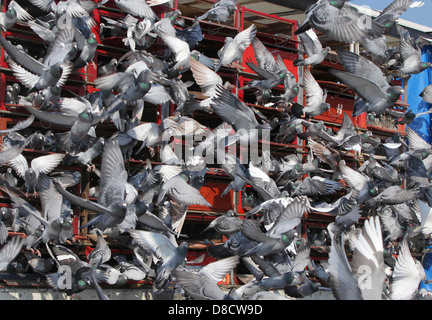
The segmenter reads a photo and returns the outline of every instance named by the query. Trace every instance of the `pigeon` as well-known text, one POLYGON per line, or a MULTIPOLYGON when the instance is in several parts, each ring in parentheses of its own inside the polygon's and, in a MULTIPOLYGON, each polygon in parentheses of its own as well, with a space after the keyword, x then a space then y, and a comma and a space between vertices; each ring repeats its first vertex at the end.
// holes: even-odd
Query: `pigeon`
POLYGON ((245 50, 251 43, 256 34, 257 30, 256 26, 253 24, 246 29, 238 33, 234 38, 230 37, 225 37, 225 42, 222 48, 218 52, 219 61, 214 71, 217 72, 221 66, 226 66, 241 59, 245 50))
POLYGON ((309 6, 305 13, 307 17, 294 33, 296 36, 312 28, 326 35, 334 40, 345 43, 359 42, 364 38, 370 36, 380 36, 384 31, 382 26, 373 20, 369 23, 364 18, 358 9, 351 5, 345 0, 329 1, 331 0, 321 0, 313 5, 309 6))
POLYGON ((299 34, 299 37, 302 43, 304 49, 308 57, 304 59, 296 59, 293 63, 295 67, 302 66, 313 66, 318 65, 323 62, 325 58, 330 50, 330 47, 323 48, 315 32, 311 28, 303 33, 299 34))
POLYGON ((106 241, 103 237, 99 230, 96 231, 97 237, 97 242, 95 247, 87 256, 88 261, 91 266, 98 266, 110 260, 111 256, 111 250, 108 245, 106 241))
POLYGON ((184 289, 189 296, 194 299, 215 300, 233 300, 230 296, 224 293, 216 284, 222 280, 239 262, 239 256, 233 256, 216 261, 208 264, 196 273, 184 270, 185 271, 177 269, 172 272, 175 278, 175 282, 184 289))
POLYGON ((412 257, 407 241, 405 240, 400 243, 399 254, 391 277, 390 286, 390 299, 395 300, 407 300, 414 299, 418 293, 418 290, 420 282, 426 280, 426 276, 425 271, 421 263, 412 257))
POLYGON ((287 75, 287 70, 281 68, 275 73, 270 72, 265 69, 263 69, 253 63, 252 61, 248 60, 246 63, 248 67, 254 71, 259 75, 265 79, 261 80, 252 80, 246 85, 238 89, 240 90, 254 88, 268 89, 272 89, 277 86, 284 82, 284 80, 287 75))
POLYGON ((246 133, 256 134, 256 132, 250 129, 264 129, 269 127, 267 123, 260 124, 256 118, 254 111, 246 105, 237 97, 220 85, 217 85, 216 94, 212 98, 210 105, 216 114, 224 121, 232 126, 237 133, 242 130, 243 134, 246 133))
POLYGON ((0 16, 0 26, 3 32, 7 31, 10 28, 16 23, 19 22, 25 22, 30 20, 34 20, 34 19, 23 7, 19 5, 19 3, 13 0, 9 2, 6 12, 2 12, 0 16))
POLYGON ((237 8, 237 0, 217 0, 212 6, 212 7, 203 14, 195 18, 193 25, 197 24, 201 21, 208 19, 209 20, 214 20, 220 23, 225 23, 229 18, 233 14, 237 8))
MULTIPOLYGON (((11 69, 18 80, 31 91, 44 89, 56 85, 63 86, 72 70, 72 64, 68 61, 63 61, 54 63, 50 63, 50 56, 44 58, 48 60, 46 64, 39 61, 28 55, 28 54, 14 46, 2 36, 0 38, 0 42, 2 46, 8 54, 8 64, 11 69)), ((58 56, 61 53, 57 50, 54 54, 58 56)), ((58 36, 59 42, 64 40, 58 36)), ((55 42, 52 47, 55 51, 55 42)), ((63 33, 58 34, 62 35, 63 33)))
POLYGON ((67 294, 67 295, 71 295, 75 293, 81 292, 92 286, 98 287, 101 292, 101 290, 98 283, 94 277, 92 267, 86 262, 81 260, 73 251, 66 247, 61 245, 57 245, 52 248, 54 253, 52 255, 59 267, 56 273, 46 273, 47 282, 51 287, 67 294))
POLYGON ((88 63, 92 61, 95 56, 97 47, 97 41, 95 33, 91 33, 89 37, 85 38, 82 33, 75 29, 75 39, 77 40, 78 48, 81 51, 80 54, 74 63, 74 69, 78 69, 83 67, 87 65, 88 63))
POLYGON ((382 288, 386 277, 384 270, 384 260, 382 234, 379 217, 372 217, 366 220, 359 239, 357 240, 353 255, 353 260, 349 262, 343 249, 343 239, 337 238, 333 235, 332 243, 329 255, 329 263, 330 285, 332 292, 336 299, 341 300, 381 300, 383 296, 382 288))
POLYGON ((9 240, 5 244, 0 251, 0 271, 5 271, 10 263, 14 260, 21 251, 21 250, 23 246, 26 242, 26 238, 14 237, 9 240))
POLYGON ((21 154, 16 157, 12 159, 8 162, 18 175, 20 177, 24 179, 27 193, 33 191, 34 193, 37 191, 38 181, 39 176, 41 173, 46 174, 50 173, 53 170, 59 165, 65 156, 64 154, 58 153, 54 153, 38 157, 32 160, 29 167, 28 160, 21 154))
POLYGON ((330 104, 326 102, 327 94, 326 90, 321 89, 321 88, 313 76, 310 71, 306 70, 304 74, 304 82, 306 97, 306 106, 304 107, 296 103, 291 106, 291 113, 298 118, 303 118, 307 117, 311 118, 320 115, 325 112, 330 108, 330 104))
POLYGON ((355 103, 353 116, 357 116, 365 112, 375 115, 379 115, 385 112, 387 108, 391 107, 399 98, 403 90, 400 86, 390 86, 385 79, 383 74, 377 66, 367 59, 361 56, 346 50, 337 50, 346 71, 331 69, 328 71, 350 87, 353 91, 357 93, 360 99, 355 103))
POLYGON ((430 104, 432 104, 432 85, 429 85, 425 87, 419 95, 421 98, 422 96, 422 100, 430 104))
POLYGON ((263 212, 264 226, 267 231, 266 235, 272 237, 281 237, 286 232, 293 229, 299 225, 303 216, 308 210, 309 201, 307 197, 303 196, 299 196, 292 198, 282 195, 281 197, 265 201, 260 204, 246 213, 246 217, 249 217, 261 211, 263 212))
POLYGON ((213 220, 202 232, 203 233, 213 228, 215 231, 228 237, 231 235, 240 231, 244 220, 239 217, 231 210, 229 211, 213 220))
POLYGON ((376 196, 378 191, 378 187, 374 185, 373 180, 368 176, 358 171, 347 166, 345 160, 341 160, 339 163, 339 167, 341 171, 343 178, 349 186, 355 193, 356 197, 357 204, 363 203, 371 199, 376 196))
POLYGON ((260 256, 264 256, 269 255, 280 252, 290 245, 294 239, 298 235, 296 231, 292 229, 285 232, 280 235, 280 239, 278 238, 273 238, 268 236, 259 229, 258 225, 250 220, 245 220, 242 226, 241 231, 246 237, 254 241, 260 242, 257 246, 250 250, 244 253, 245 256, 249 256, 255 254, 260 256))
POLYGON ((114 90, 117 91, 121 99, 129 102, 133 102, 138 100, 142 98, 150 91, 151 87, 150 81, 151 77, 151 70, 145 69, 138 74, 136 77, 133 72, 117 72, 113 74, 100 77, 95 79, 95 83, 96 87, 102 90, 106 91, 110 91, 114 90))
POLYGON ((160 289, 164 287, 169 279, 172 271, 185 262, 188 249, 188 243, 183 241, 180 245, 176 246, 165 236, 161 234, 153 232, 140 230, 132 230, 129 232, 135 241, 146 250, 150 252, 158 259, 162 261, 162 263, 156 271, 155 288, 160 289))
POLYGON ((201 195, 199 191, 191 186, 188 182, 189 178, 185 174, 181 173, 180 174, 172 178, 165 182, 162 186, 158 197, 157 202, 161 204, 164 199, 166 195, 178 203, 181 203, 187 205, 202 205, 206 206, 211 207, 211 204, 201 195))
POLYGON ((189 59, 190 53, 191 55, 189 44, 179 38, 175 34, 170 34, 164 30, 160 30, 156 32, 158 35, 167 46, 170 50, 174 56, 174 65, 168 70, 167 74, 168 78, 172 78, 180 74, 189 70, 190 68, 189 59))
POLYGON ((366 202, 366 205, 372 207, 378 204, 398 204, 413 200, 417 198, 416 192, 414 190, 410 190, 404 189, 396 185, 392 185, 394 186, 390 186, 380 193, 366 202))
POLYGON ((432 66, 432 63, 428 62, 421 62, 421 50, 418 48, 414 48, 408 41, 402 40, 400 46, 400 51, 402 59, 402 66, 398 70, 406 75, 417 74, 422 72, 432 66))
POLYGON ((152 21, 155 21, 159 19, 153 10, 149 5, 148 3, 144 1, 130 0, 115 0, 114 2, 117 7, 124 12, 140 18, 146 18, 152 21))
POLYGON ((15 159, 20 156, 23 150, 24 150, 24 146, 20 145, 15 145, 10 147, 4 148, 0 151, 0 164, 3 165, 10 162, 11 160, 15 159))

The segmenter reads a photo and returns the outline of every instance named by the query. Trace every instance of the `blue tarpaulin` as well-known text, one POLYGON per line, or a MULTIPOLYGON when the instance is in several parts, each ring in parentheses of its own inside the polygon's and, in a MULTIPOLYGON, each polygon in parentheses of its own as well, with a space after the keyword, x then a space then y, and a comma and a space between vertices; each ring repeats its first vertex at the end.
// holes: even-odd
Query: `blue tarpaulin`
MULTIPOLYGON (((414 114, 425 112, 430 109, 432 105, 427 103, 419 96, 425 87, 432 84, 432 72, 431 68, 429 68, 419 74, 413 75, 411 77, 408 81, 407 98, 407 102, 410 106, 410 108, 414 114)), ((431 114, 427 114, 416 117, 409 127, 419 134, 423 139, 429 143, 432 142, 431 114)), ((424 255, 423 266, 425 269, 426 277, 427 281, 432 279, 432 246, 428 246, 426 247, 428 254, 424 255)), ((427 46, 422 49, 422 62, 432 62, 432 46, 427 46)), ((428 284, 421 282, 420 289, 426 290, 432 293, 432 284, 428 284)))
MULTIPOLYGON (((408 85, 407 92, 407 102, 410 106, 410 108, 415 114, 427 111, 432 105, 429 104, 423 101, 421 97, 419 96, 425 87, 432 83, 432 71, 430 67, 428 69, 418 74, 411 75, 411 77, 406 84, 408 85)), ((419 134, 424 140, 430 143, 432 142, 431 114, 428 114, 416 117, 409 127, 419 134)), ((432 62, 432 46, 427 46, 422 49, 422 62, 432 62)))

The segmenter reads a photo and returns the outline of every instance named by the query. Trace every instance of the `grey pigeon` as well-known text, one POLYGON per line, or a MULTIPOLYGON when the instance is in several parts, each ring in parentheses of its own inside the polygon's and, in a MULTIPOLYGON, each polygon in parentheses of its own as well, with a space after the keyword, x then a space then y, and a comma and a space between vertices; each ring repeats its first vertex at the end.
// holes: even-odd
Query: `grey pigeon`
POLYGON ((377 195, 378 189, 374 184, 372 179, 368 176, 346 165, 345 160, 340 160, 339 165, 343 179, 347 182, 348 186, 356 193, 356 200, 359 204, 367 201, 377 195))
POLYGON ((99 230, 96 231, 97 237, 97 242, 95 247, 87 256, 88 261, 91 266, 98 266, 110 260, 111 256, 111 250, 108 245, 106 241, 103 237, 99 230))
POLYGON ((252 109, 239 100, 239 98, 234 95, 226 89, 218 85, 216 89, 216 95, 212 99, 210 106, 214 111, 221 119, 229 124, 237 131, 241 129, 246 130, 247 133, 252 129, 259 129, 268 128, 268 124, 260 124, 256 118, 255 114, 252 109))
POLYGON ((110 91, 115 90, 120 95, 121 99, 126 101, 131 102, 141 99, 151 89, 150 78, 151 71, 147 69, 140 72, 137 76, 132 72, 117 72, 113 74, 103 76, 95 79, 95 83, 98 88, 105 91, 110 91))
POLYGON ((400 245, 399 254, 391 277, 390 292, 390 299, 395 300, 409 300, 417 297, 420 282, 426 280, 426 276, 424 268, 420 262, 412 257, 407 241, 403 240, 400 245))
POLYGON ((100 155, 103 151, 104 142, 104 138, 100 137, 96 142, 85 151, 80 152, 72 154, 67 154, 64 159, 64 163, 68 165, 70 165, 73 163, 80 163, 80 164, 88 166, 88 170, 92 169, 93 168, 94 170, 94 166, 92 163, 93 159, 94 159, 100 155))
POLYGON ((156 270, 155 288, 160 289, 164 287, 169 279, 172 271, 185 262, 188 249, 188 245, 187 242, 182 242, 179 246, 175 246, 166 236, 158 233, 140 230, 131 230, 130 233, 133 238, 138 244, 151 253, 158 259, 162 261, 162 264, 156 270))
POLYGON ((306 196, 298 196, 294 198, 287 197, 286 195, 282 195, 281 197, 265 201, 260 204, 246 213, 246 217, 249 217, 259 212, 263 213, 264 226, 267 231, 266 236, 279 238, 288 231, 292 230, 299 225, 304 214, 308 212, 309 200, 306 196))
POLYGON ((346 254, 342 246, 344 240, 337 237, 333 237, 329 257, 330 286, 336 299, 341 300, 360 300, 364 299, 371 300, 381 300, 383 296, 383 285, 386 278, 385 272, 382 233, 379 217, 372 217, 366 221, 360 236, 356 243, 352 261, 348 261, 346 254), (363 277, 366 267, 369 273, 363 277))
POLYGON ((24 8, 19 5, 19 3, 13 0, 9 2, 6 12, 2 12, 0 15, 0 26, 2 30, 2 31, 6 31, 11 27, 17 22, 22 22, 35 19, 24 9, 24 8))
POLYGON ((239 262, 239 256, 233 256, 209 263, 197 272, 193 272, 180 270, 174 270, 173 273, 176 284, 180 285, 186 292, 190 296, 194 299, 215 300, 231 300, 231 297, 223 292, 216 283, 220 282, 239 262))
POLYGON ((36 192, 37 188, 38 180, 40 173, 48 174, 53 170, 60 164, 63 159, 65 155, 60 153, 54 153, 43 156, 41 156, 32 160, 29 166, 28 161, 21 153, 15 158, 10 160, 9 163, 15 171, 20 177, 24 179, 27 192, 31 191, 36 192))
POLYGON ((146 18, 152 21, 154 21, 158 19, 157 15, 155 13, 152 9, 147 2, 143 1, 131 0, 115 0, 114 2, 117 7, 121 9, 121 10, 134 16, 141 18, 146 18))
POLYGON ((322 89, 309 70, 306 70, 304 74, 304 84, 306 96, 306 106, 302 106, 296 103, 291 106, 291 111, 296 118, 313 117, 320 115, 325 112, 330 108, 330 104, 326 102, 327 94, 326 90, 322 89))
POLYGON ((210 207, 211 205, 200 193, 199 191, 187 183, 189 179, 185 174, 180 174, 165 182, 162 186, 161 190, 158 197, 158 203, 162 203, 165 196, 167 196, 179 203, 187 205, 192 205, 196 204, 203 205, 210 207))
POLYGON ((62 188, 57 182, 53 181, 54 184, 59 193, 73 204, 82 208, 94 211, 99 213, 99 215, 92 219, 86 224, 81 227, 82 228, 89 227, 87 226, 92 225, 103 231, 108 228, 114 227, 121 223, 125 218, 126 213, 127 209, 127 205, 124 201, 120 202, 115 202, 108 207, 99 204, 82 198, 71 193, 62 188))
POLYGON ((239 217, 230 209, 228 212, 218 217, 211 222, 202 232, 203 233, 212 228, 217 232, 224 235, 228 237, 232 234, 236 233, 241 230, 241 227, 243 223, 243 219, 239 217))
POLYGON ((74 63, 74 69, 82 68, 92 61, 95 55, 97 47, 97 41, 95 33, 91 33, 89 37, 85 38, 82 33, 75 29, 75 38, 78 44, 78 49, 80 50, 80 54, 77 59, 74 63))
POLYGON ((373 63, 367 59, 361 56, 346 50, 337 50, 346 71, 331 69, 329 72, 341 80, 351 88, 361 98, 355 103, 353 116, 357 116, 365 112, 371 113, 374 115, 379 115, 385 112, 387 108, 392 106, 398 100, 403 90, 400 86, 390 86, 386 80, 381 70, 373 63))
POLYGON ((200 23, 199 22, 207 19, 210 20, 215 20, 219 23, 225 23, 228 19, 234 12, 237 8, 237 0, 217 0, 212 6, 212 7, 199 17, 195 18, 194 24, 200 23))
POLYGON ((221 244, 215 245, 211 245, 207 246, 207 250, 210 255, 211 256, 216 259, 221 259, 226 258, 232 256, 242 256, 248 251, 256 247, 260 243, 250 239, 243 235, 244 234, 240 231, 233 235, 227 240, 221 244))
POLYGON ((26 243, 26 239, 24 238, 17 237, 13 237, 4 245, 0 251, 0 271, 5 271, 10 263, 14 260, 21 251, 22 247, 26 243))
POLYGON ((430 104, 432 104, 432 85, 429 85, 425 87, 420 94, 420 97, 422 97, 422 100, 430 104))
POLYGON ((262 68, 256 65, 250 60, 246 61, 247 66, 263 78, 262 80, 254 79, 250 81, 244 86, 238 89, 240 90, 254 88, 268 89, 272 89, 277 86, 284 82, 284 80, 287 75, 286 69, 280 69, 275 73, 262 68))
POLYGON ((336 193, 342 189, 342 185, 338 182, 320 177, 319 176, 315 176, 311 178, 307 176, 295 189, 292 196, 299 195, 305 195, 310 197, 320 195, 327 195, 336 193))
POLYGON ((287 68, 285 64, 280 55, 277 55, 276 59, 276 63, 279 68, 283 68, 287 70, 287 75, 284 80, 284 93, 280 95, 272 95, 270 99, 273 102, 279 104, 281 103, 286 105, 290 102, 299 94, 299 85, 295 77, 287 68))
POLYGON ((352 6, 345 0, 329 1, 331 0, 321 0, 310 6, 305 12, 306 18, 295 32, 296 36, 312 28, 323 33, 332 39, 343 43, 360 42, 361 39, 370 36, 378 36, 383 34, 384 30, 379 24, 372 20, 369 26, 362 20, 362 15, 359 10, 352 6))
POLYGON ((92 286, 98 286, 97 280, 94 283, 93 272, 94 272, 91 266, 86 262, 81 260, 78 255, 68 248, 61 245, 57 245, 53 247, 54 254, 51 255, 59 266, 69 266, 71 283, 67 283, 63 277, 64 277, 65 268, 62 273, 59 269, 57 273, 46 273, 47 282, 51 287, 69 295, 80 292, 92 286))
POLYGON ((50 65, 40 62, 14 46, 2 36, 0 38, 0 42, 2 46, 8 54, 8 64, 18 80, 31 91, 44 89, 56 85, 63 86, 72 70, 72 64, 69 62, 63 62, 50 65))
POLYGON ((30 116, 23 120, 18 122, 11 128, 3 130, 0 130, 0 133, 5 133, 23 130, 30 126, 33 122, 35 119, 35 117, 31 115, 30 116))
POLYGON ((0 164, 3 165, 16 158, 21 154, 24 149, 24 146, 19 145, 15 145, 7 148, 2 148, 4 149, 0 151, 0 164))
POLYGON ((253 24, 246 29, 238 33, 234 38, 230 37, 226 37, 225 40, 224 45, 218 52, 219 61, 214 71, 217 72, 221 66, 225 66, 237 61, 242 58, 243 54, 246 49, 251 43, 256 34, 257 30, 256 26, 253 24))
POLYGON ((244 255, 249 256, 253 254, 256 254, 260 256, 264 256, 280 252, 290 245, 296 236, 298 235, 296 231, 292 229, 285 232, 280 235, 280 238, 273 238, 268 236, 260 230, 257 224, 248 219, 246 219, 242 226, 241 232, 247 237, 252 240, 259 242, 257 246, 250 250, 244 253, 244 255))
POLYGON ((170 50, 173 56, 174 64, 167 72, 167 77, 172 78, 189 70, 190 68, 189 59, 190 53, 191 55, 189 44, 179 38, 175 34, 170 34, 164 30, 159 30, 155 32, 157 32, 158 36, 162 39, 165 44, 170 50))
POLYGON ((402 40, 400 46, 400 51, 402 59, 402 66, 398 70, 404 74, 407 75, 420 73, 432 66, 432 63, 428 62, 421 62, 421 52, 420 48, 415 48, 407 41, 402 40))
POLYGON ((324 61, 325 58, 330 50, 330 47, 323 48, 315 32, 311 28, 303 33, 299 34, 299 37, 302 43, 304 49, 308 57, 304 59, 297 59, 293 61, 294 66, 314 66, 319 64, 324 61))
POLYGON ((398 204, 413 200, 417 198, 417 191, 404 189, 397 185, 393 185, 388 187, 383 191, 371 199, 366 202, 366 206, 367 205, 371 207, 378 205, 385 204, 398 204))

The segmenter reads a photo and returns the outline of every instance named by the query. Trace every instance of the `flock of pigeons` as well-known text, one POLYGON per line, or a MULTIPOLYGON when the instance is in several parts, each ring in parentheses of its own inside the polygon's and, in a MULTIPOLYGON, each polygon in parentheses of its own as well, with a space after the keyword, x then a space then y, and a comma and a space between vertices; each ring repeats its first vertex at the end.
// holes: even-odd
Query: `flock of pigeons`
MULTIPOLYGON (((151 278, 155 294, 174 289, 189 299, 279 299, 302 298, 321 290, 330 290, 336 299, 411 299, 420 297, 419 284, 427 279, 422 265, 412 254, 416 237, 427 241, 431 232, 432 188, 430 181, 432 169, 432 146, 408 127, 406 135, 395 134, 383 142, 368 132, 358 132, 347 113, 338 132, 327 129, 323 122, 311 120, 329 109, 325 91, 318 84, 309 69, 325 60, 330 48, 323 48, 314 30, 342 43, 360 42, 366 50, 361 55, 345 50, 337 50, 344 71, 329 68, 329 73, 356 92, 354 116, 365 113, 376 118, 387 112, 406 125, 417 116, 411 112, 397 114, 389 108, 399 99, 403 89, 390 83, 394 76, 406 78, 431 66, 420 59, 420 49, 428 39, 413 38, 397 22, 398 17, 410 7, 412 0, 395 0, 364 28, 358 24, 361 13, 345 0, 320 0, 306 11, 306 19, 297 31, 305 55, 294 61, 295 67, 304 68, 304 82, 298 83, 279 55, 275 58, 257 37, 257 28, 253 24, 232 38, 227 36, 216 57, 208 57, 194 49, 203 38, 199 22, 206 20, 224 24, 236 9, 236 0, 219 0, 189 27, 177 28, 176 24, 184 25, 179 10, 171 10, 160 19, 151 8, 166 1, 114 0, 112 4, 125 13, 124 20, 102 18, 99 35, 120 37, 130 50, 125 56, 98 67, 97 90, 84 96, 64 95, 62 89, 71 74, 93 62, 97 47, 92 11, 107 3, 87 0, 31 0, 24 5, 12 0, 0 18, 1 31, 6 31, 17 23, 27 26, 49 46, 44 57, 29 54, 27 48, 12 43, 1 34, 0 41, 10 69, 18 81, 7 88, 6 102, 24 106, 30 116, 4 131, 0 160, 3 170, 0 189, 10 197, 12 207, 2 207, 0 217, 0 270, 2 275, 12 272, 32 272, 43 275, 50 286, 69 295, 94 287, 101 299, 109 299, 100 285, 118 285, 151 278), (228 238, 223 244, 208 244, 207 249, 215 261, 196 271, 187 261, 188 237, 181 232, 190 205, 212 206, 200 193, 208 167, 206 160, 221 155, 224 161, 218 166, 232 179, 224 193, 243 191, 248 184, 254 190, 253 207, 242 218, 231 210, 213 220, 203 232, 211 229, 228 238), (288 143, 297 138, 306 140, 310 150, 306 158, 294 153, 279 160, 264 152, 260 162, 244 164, 234 155, 224 151, 228 145, 251 140, 251 135, 261 135, 268 129, 276 141, 288 143), (257 101, 282 109, 277 118, 267 117, 232 93, 235 86, 222 80, 217 71, 224 67, 237 67, 248 46, 253 46, 256 60, 246 63, 259 76, 238 90, 256 90, 257 101), (98 214, 84 225, 97 235, 97 243, 84 260, 69 244, 74 240, 72 221, 74 206, 98 214), (93 192, 98 201, 87 200, 69 191, 81 181, 80 172, 54 170, 61 164, 86 166, 98 175, 98 185, 93 192), (297 229, 308 212, 322 212, 335 217, 326 230, 301 237, 297 229), (250 281, 227 292, 217 283, 241 263, 254 276, 250 281), (171 148, 170 138, 205 135, 205 140, 195 143, 192 155, 186 159, 178 158, 171 148), (156 147, 160 148, 160 164, 154 167, 148 158, 142 170, 130 174, 124 163, 145 148, 153 155, 156 147), (133 256, 114 255, 104 238, 129 236, 128 246, 133 256), (22 135, 36 119, 64 128, 64 132, 22 135), (197 111, 212 113, 223 122, 215 128, 208 128, 192 117, 197 111), (147 122, 143 115, 146 103, 162 106, 162 123, 147 122), (320 263, 310 258, 311 246, 329 246, 329 259, 320 263), (110 120, 118 130, 110 137, 98 136, 96 127, 110 120), (400 47, 387 48, 384 34, 395 29, 400 37, 400 47), (28 162, 22 151, 26 148, 50 151, 28 162), (159 40, 167 49, 164 57, 153 55, 148 51, 159 40), (205 99, 197 99, 187 88, 198 85, 205 99), (303 87, 307 101, 304 106, 294 102, 303 87), (31 204, 31 192, 40 197, 40 211, 31 204), (29 14, 28 6, 42 13, 36 19, 29 14), (9 237, 9 231, 25 233, 25 237, 9 237), (182 76, 189 73, 195 81, 182 82, 182 76), (172 116, 167 110, 170 103, 177 105, 172 116), (100 158, 100 170, 92 163, 100 158), (370 155, 359 163, 361 153, 370 155), (355 157, 346 156, 352 150, 355 157)), ((423 100, 432 102, 432 90, 428 86, 422 93, 423 100)))

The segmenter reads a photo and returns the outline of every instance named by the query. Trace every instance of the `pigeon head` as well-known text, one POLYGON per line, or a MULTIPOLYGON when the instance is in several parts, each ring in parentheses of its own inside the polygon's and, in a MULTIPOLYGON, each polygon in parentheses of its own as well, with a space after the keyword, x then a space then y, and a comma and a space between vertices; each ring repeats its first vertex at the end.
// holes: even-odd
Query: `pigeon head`
POLYGON ((5 14, 8 19, 15 19, 17 16, 16 10, 13 8, 8 8, 8 9, 5 13, 5 14))
POLYGON ((294 279, 294 276, 292 272, 288 272, 286 273, 285 273, 283 278, 284 282, 288 285, 292 283, 294 279))
POLYGON ((339 9, 341 9, 344 5, 346 1, 347 0, 330 0, 329 2, 331 6, 333 6, 339 9))
POLYGON ((320 52, 324 55, 327 55, 328 53, 331 49, 331 48, 327 46, 328 47, 326 47, 320 52))
POLYGON ((400 86, 391 86, 387 91, 388 100, 391 101, 395 101, 399 99, 400 95, 404 92, 402 87, 400 86))
POLYGON ((83 122, 88 122, 86 123, 92 122, 94 117, 90 109, 91 108, 86 108, 85 110, 78 115, 78 119, 83 122))
POLYGON ((137 201, 136 203, 135 201, 136 214, 138 216, 140 216, 146 212, 148 208, 147 204, 143 201, 137 201))
POLYGON ((292 242, 294 238, 298 236, 298 232, 293 229, 294 230, 290 230, 285 233, 281 235, 281 239, 284 244, 288 245, 292 242))
POLYGON ((229 217, 235 217, 236 215, 234 211, 233 210, 229 210, 228 212, 227 210, 226 216, 229 217))
POLYGON ((424 70, 432 66, 432 63, 430 62, 421 62, 420 65, 420 69, 423 70, 424 70))
POLYGON ((148 92, 151 88, 151 85, 149 79, 150 70, 143 70, 138 76, 137 80, 139 87, 140 91, 144 92, 144 94, 148 92))
POLYGON ((186 256, 186 254, 188 250, 188 243, 186 242, 182 242, 177 248, 178 253, 183 256, 186 256))
POLYGON ((119 276, 116 283, 118 285, 125 285, 127 283, 128 279, 128 277, 124 274, 123 274, 119 275, 119 276))
POLYGON ((73 222, 73 220, 71 216, 66 216, 62 221, 62 226, 65 227, 71 227, 73 222))
POLYGON ((369 194, 373 197, 377 195, 378 193, 378 187, 376 186, 372 187, 369 189, 369 194))
POLYGON ((101 138, 100 140, 96 142, 93 146, 94 149, 96 149, 96 151, 102 151, 104 144, 105 144, 104 139, 101 138))
POLYGON ((97 43, 96 35, 93 33, 92 32, 87 40, 87 43, 91 45, 97 43))
POLYGON ((416 117, 415 113, 414 113, 410 110, 409 110, 405 113, 405 117, 409 119, 414 119, 416 117))
POLYGON ((235 11, 237 7, 234 5, 228 5, 227 8, 227 12, 228 10, 229 14, 233 14, 235 11))
POLYGON ((80 290, 84 290, 88 288, 88 284, 85 280, 79 279, 81 280, 78 280, 76 284, 78 289, 80 290))
POLYGON ((330 106, 330 104, 328 103, 322 103, 321 108, 322 112, 324 112, 328 110, 329 110, 330 106))

